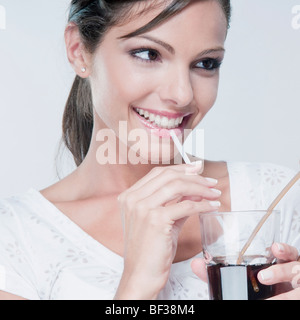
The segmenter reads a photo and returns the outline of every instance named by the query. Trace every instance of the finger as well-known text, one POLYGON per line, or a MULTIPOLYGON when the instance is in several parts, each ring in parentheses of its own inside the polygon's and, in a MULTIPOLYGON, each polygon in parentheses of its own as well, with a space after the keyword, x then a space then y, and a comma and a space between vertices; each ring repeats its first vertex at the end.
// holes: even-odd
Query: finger
MULTIPOLYGON (((176 173, 174 172, 185 174, 183 173, 190 172, 197 172, 201 170, 202 164, 197 163, 199 164, 193 165, 184 164, 182 165, 178 165, 163 167, 156 167, 124 192, 118 196, 118 202, 122 202, 126 195, 130 193, 140 189, 150 182, 151 181, 155 183, 153 184, 157 187, 160 181, 161 180, 157 181, 155 179, 160 176, 161 177, 165 177, 166 175, 166 171, 170 176, 170 172, 176 173)), ((149 186, 148 184, 148 189, 152 188, 151 187, 151 183, 149 186)), ((213 178, 210 182, 211 183, 213 182, 213 178)), ((175 178, 174 176, 173 179, 175 178)), ((149 196, 149 191, 148 194, 149 196)))
POLYGON ((199 277, 202 281, 207 282, 208 282, 207 272, 206 269, 206 265, 204 259, 199 258, 195 258, 197 259, 192 260, 191 264, 191 268, 195 275, 199 277))
POLYGON ((269 285, 279 283, 287 282, 291 282, 295 276, 296 270, 300 264, 299 262, 290 262, 288 263, 278 264, 270 267, 259 272, 258 275, 258 280, 263 284, 269 285))
POLYGON ((207 212, 213 212, 219 209, 220 205, 221 205, 219 201, 208 201, 204 200, 200 202, 196 202, 188 200, 186 200, 176 204, 172 205, 167 207, 168 208, 162 208, 165 213, 169 218, 171 221, 175 221, 183 218, 202 213, 207 212))
MULTIPOLYGON (((195 202, 188 200, 182 202, 165 207, 160 207, 153 209, 144 210, 143 207, 138 206, 139 215, 142 220, 142 225, 151 225, 153 230, 155 229, 160 230, 165 233, 169 235, 172 231, 175 224, 177 228, 181 228, 184 222, 188 217, 205 212, 214 212, 218 210, 220 203, 216 203, 203 200, 202 202, 195 202)), ((127 215, 125 212, 124 217, 124 221, 125 225, 131 225, 131 215, 127 215)))
POLYGON ((150 191, 151 188, 159 186, 171 180, 174 180, 179 177, 188 177, 192 176, 193 180, 200 182, 205 185, 212 187, 216 185, 218 181, 214 179, 204 178, 196 173, 201 169, 201 165, 184 165, 170 166, 166 168, 158 167, 152 170, 147 176, 136 183, 129 191, 134 191, 143 187, 147 186, 150 191))
POLYGON ((143 212, 143 217, 149 220, 148 221, 147 224, 151 224, 153 226, 161 227, 170 232, 174 224, 183 220, 191 216, 205 212, 214 212, 219 209, 220 203, 218 202, 211 202, 203 200, 202 202, 195 202, 188 200, 175 204, 171 205, 167 207, 162 207, 156 208, 147 212, 143 212))
POLYGON ((170 168, 164 170, 157 176, 146 183, 140 188, 132 187, 120 195, 119 202, 122 203, 127 199, 128 203, 135 203, 150 196, 155 194, 154 198, 156 205, 160 205, 181 196, 201 196, 202 194, 203 187, 206 187, 205 195, 208 193, 210 197, 216 199, 216 192, 219 197, 220 195, 221 191, 217 191, 213 187, 217 184, 217 180, 206 178, 196 175, 186 175, 170 168), (210 187, 212 191, 209 191, 210 187))
POLYGON ((277 258, 284 261, 295 261, 298 259, 299 255, 297 248, 294 247, 284 243, 274 243, 272 246, 272 251, 276 258, 277 258))
POLYGON ((183 197, 200 197, 207 200, 214 201, 220 197, 221 193, 220 191, 212 188, 208 188, 204 186, 197 183, 191 182, 188 183, 178 180, 174 181, 171 181, 160 188, 153 193, 147 198, 143 199, 144 206, 148 208, 155 208, 159 206, 163 206, 167 203, 175 199, 183 197))
POLYGON ((143 186, 148 182, 160 175, 167 170, 171 170, 175 171, 179 173, 184 173, 188 175, 192 175, 202 171, 203 164, 202 160, 200 163, 200 161, 193 164, 187 164, 175 165, 164 167, 156 167, 153 169, 146 175, 136 183, 128 190, 132 191, 137 190, 143 186))
POLYGON ((296 289, 290 291, 279 295, 277 295, 268 299, 269 300, 299 300, 300 298, 300 288, 296 288, 296 289))

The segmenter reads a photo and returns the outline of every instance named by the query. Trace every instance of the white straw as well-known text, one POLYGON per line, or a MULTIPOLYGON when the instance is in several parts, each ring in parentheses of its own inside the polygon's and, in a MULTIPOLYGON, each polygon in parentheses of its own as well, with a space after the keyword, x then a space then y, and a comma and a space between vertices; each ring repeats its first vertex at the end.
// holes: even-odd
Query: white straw
POLYGON ((191 162, 186 153, 184 152, 183 147, 178 138, 176 134, 172 129, 170 132, 171 138, 172 136, 173 141, 181 155, 183 159, 186 164, 191 164, 191 162))

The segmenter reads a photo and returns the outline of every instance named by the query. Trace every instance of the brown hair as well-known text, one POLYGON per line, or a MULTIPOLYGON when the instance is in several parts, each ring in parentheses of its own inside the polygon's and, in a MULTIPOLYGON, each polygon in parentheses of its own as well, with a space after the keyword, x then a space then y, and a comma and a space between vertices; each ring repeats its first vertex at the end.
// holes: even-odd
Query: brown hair
MULTIPOLYGON (((74 22, 78 27, 82 41, 86 48, 91 54, 94 53, 101 42, 105 33, 113 26, 118 25, 128 18, 133 5, 138 3, 146 5, 144 11, 153 7, 153 2, 149 7, 146 0, 116 0, 112 1, 102 0, 71 0, 68 22, 74 22)), ((93 110, 92 95, 89 80, 76 76, 67 101, 63 117, 63 141, 72 154, 77 166, 79 166, 87 154, 91 141, 93 126, 93 110)), ((146 25, 123 37, 133 37, 145 33, 180 11, 190 3, 196 0, 173 0, 161 13, 146 25)), ((229 28, 231 13, 231 9, 230 0, 217 0, 221 6, 227 19, 229 28)), ((161 4, 162 0, 155 3, 161 4)))

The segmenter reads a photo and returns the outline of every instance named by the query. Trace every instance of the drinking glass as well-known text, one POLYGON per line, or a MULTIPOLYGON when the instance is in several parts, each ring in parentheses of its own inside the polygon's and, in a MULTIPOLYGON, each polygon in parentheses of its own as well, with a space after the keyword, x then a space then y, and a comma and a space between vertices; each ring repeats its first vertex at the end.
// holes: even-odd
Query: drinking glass
POLYGON ((243 211, 212 213, 205 213, 200 215, 201 236, 204 256, 207 266, 209 293, 210 300, 254 300, 265 299, 275 294, 275 285, 268 286, 261 284, 257 278, 258 272, 277 262, 271 250, 272 243, 279 241, 280 211, 274 210, 263 225, 252 241, 250 245, 243 255, 240 263, 238 263, 240 253, 255 228, 268 211, 243 211))

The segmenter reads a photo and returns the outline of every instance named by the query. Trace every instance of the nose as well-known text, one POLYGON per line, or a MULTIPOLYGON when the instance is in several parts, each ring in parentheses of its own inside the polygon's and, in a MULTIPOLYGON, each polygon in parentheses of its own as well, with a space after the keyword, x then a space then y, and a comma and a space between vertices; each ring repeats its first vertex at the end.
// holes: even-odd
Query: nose
POLYGON ((191 75, 189 70, 182 67, 177 67, 167 71, 165 76, 161 77, 160 96, 161 99, 166 102, 167 101, 177 107, 184 107, 190 104, 194 97, 193 87, 191 79, 191 75))

